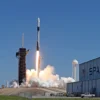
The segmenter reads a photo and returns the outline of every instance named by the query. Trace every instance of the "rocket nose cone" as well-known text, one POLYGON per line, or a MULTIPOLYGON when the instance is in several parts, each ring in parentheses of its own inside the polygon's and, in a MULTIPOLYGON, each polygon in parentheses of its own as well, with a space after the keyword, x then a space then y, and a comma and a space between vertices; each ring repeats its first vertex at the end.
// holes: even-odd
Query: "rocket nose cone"
POLYGON ((38 21, 40 24, 40 18, 38 16, 38 21))
POLYGON ((37 22, 37 26, 40 27, 40 19, 39 17, 37 21, 39 22, 37 22))

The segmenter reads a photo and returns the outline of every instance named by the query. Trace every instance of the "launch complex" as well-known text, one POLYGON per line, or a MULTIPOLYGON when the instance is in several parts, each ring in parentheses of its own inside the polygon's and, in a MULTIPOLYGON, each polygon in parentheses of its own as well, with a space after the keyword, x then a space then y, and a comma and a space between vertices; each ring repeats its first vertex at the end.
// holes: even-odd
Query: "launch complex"
MULTIPOLYGON (((18 80, 20 86, 22 84, 20 83, 26 82, 26 56, 28 53, 30 51, 25 49, 27 48, 24 48, 24 35, 23 33, 22 40, 22 47, 18 49, 20 50, 17 52, 16 53, 16 57, 17 57, 19 61, 18 62, 18 80)), ((38 18, 37 23, 37 36, 36 49, 36 68, 37 76, 39 79, 40 65, 40 18, 38 18)))
POLYGON ((38 18, 37 21, 37 33, 36 48, 36 62, 35 69, 33 69, 29 70, 26 67, 26 57, 29 51, 29 49, 26 49, 24 46, 24 33, 22 36, 22 47, 20 48, 19 49, 16 53, 16 57, 18 58, 18 84, 16 81, 12 82, 12 85, 11 83, 10 88, 8 87, 4 88, 0 90, 0 95, 12 95, 23 96, 23 93, 25 96, 28 92, 28 94, 32 94, 32 96, 35 95, 33 96, 40 95, 44 95, 42 96, 48 95, 49 92, 49 95, 53 93, 54 94, 56 94, 60 92, 60 93, 64 93, 66 92, 65 89, 58 87, 57 86, 57 82, 58 82, 60 86, 60 81, 62 82, 64 82, 60 80, 59 83, 57 79, 59 78, 55 75, 54 74, 53 76, 51 71, 52 67, 51 68, 47 66, 47 70, 48 69, 51 69, 47 72, 46 71, 48 70, 43 71, 45 70, 41 70, 41 63, 40 48, 40 18, 38 18), (51 76, 52 76, 52 79, 55 78, 56 78, 54 84, 50 83, 52 80, 50 82, 48 82, 49 84, 48 86, 46 82, 44 78, 44 80, 41 79, 45 77, 46 75, 47 79, 51 79, 51 76), (37 79, 37 82, 35 81, 30 81, 30 77, 31 75, 35 75, 34 79, 37 79), (27 80, 27 70, 28 70, 29 80, 27 80), (50 72, 49 75, 50 73, 50 77, 48 74, 48 72, 50 72), (30 73, 33 71, 35 73, 30 73), (51 87, 51 84, 53 85, 51 87), (42 74, 40 73, 43 72, 42 74), (32 84, 30 83, 32 82, 32 84))

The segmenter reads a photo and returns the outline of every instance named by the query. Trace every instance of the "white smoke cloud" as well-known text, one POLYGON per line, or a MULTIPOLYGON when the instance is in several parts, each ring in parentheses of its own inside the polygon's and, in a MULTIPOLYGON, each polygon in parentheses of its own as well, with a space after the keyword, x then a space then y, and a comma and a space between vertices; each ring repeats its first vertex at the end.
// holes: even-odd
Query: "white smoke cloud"
POLYGON ((13 80, 12 82, 11 80, 10 87, 13 88, 19 88, 19 85, 17 81, 13 80))
POLYGON ((11 81, 10 86, 10 87, 14 88, 25 87, 55 87, 64 88, 66 85, 66 83, 74 82, 75 80, 73 78, 69 77, 59 77, 59 75, 54 73, 54 67, 49 65, 47 67, 40 71, 39 76, 39 78, 37 78, 37 74, 35 69, 30 69, 32 70, 27 69, 26 72, 26 82, 23 82, 19 87, 18 81, 15 80, 11 81))
POLYGON ((59 75, 55 74, 54 73, 54 67, 49 65, 45 68, 43 69, 45 70, 41 70, 39 76, 39 78, 37 78, 36 70, 34 69, 29 70, 28 68, 26 71, 26 78, 27 82, 30 87, 36 87, 40 86, 41 87, 64 87, 66 83, 74 82, 75 80, 74 79, 70 77, 66 78, 67 77, 61 77, 60 79, 59 75))
POLYGON ((61 77, 61 81, 62 80, 66 83, 74 82, 75 80, 74 79, 70 77, 66 78, 65 77, 61 77))

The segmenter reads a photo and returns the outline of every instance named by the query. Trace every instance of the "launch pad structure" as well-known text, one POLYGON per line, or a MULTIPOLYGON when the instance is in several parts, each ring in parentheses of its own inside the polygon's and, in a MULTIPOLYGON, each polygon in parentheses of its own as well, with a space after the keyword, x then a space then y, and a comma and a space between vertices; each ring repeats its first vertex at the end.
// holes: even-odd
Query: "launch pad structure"
POLYGON ((20 47, 18 52, 16 52, 16 57, 17 57, 19 61, 18 68, 18 80, 20 86, 22 82, 26 82, 26 56, 29 51, 28 49, 27 51, 25 47, 24 49, 24 34, 22 37, 22 47, 21 49, 20 47))

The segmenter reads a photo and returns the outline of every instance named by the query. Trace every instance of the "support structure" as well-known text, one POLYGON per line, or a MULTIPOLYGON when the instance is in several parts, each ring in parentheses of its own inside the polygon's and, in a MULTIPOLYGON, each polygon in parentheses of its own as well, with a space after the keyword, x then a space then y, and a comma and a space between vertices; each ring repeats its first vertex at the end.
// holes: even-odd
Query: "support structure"
POLYGON ((26 56, 29 51, 28 49, 27 51, 25 47, 24 49, 24 34, 22 37, 22 47, 21 49, 20 47, 18 52, 16 52, 16 57, 17 57, 19 61, 18 66, 18 80, 20 86, 22 82, 26 82, 26 56))

